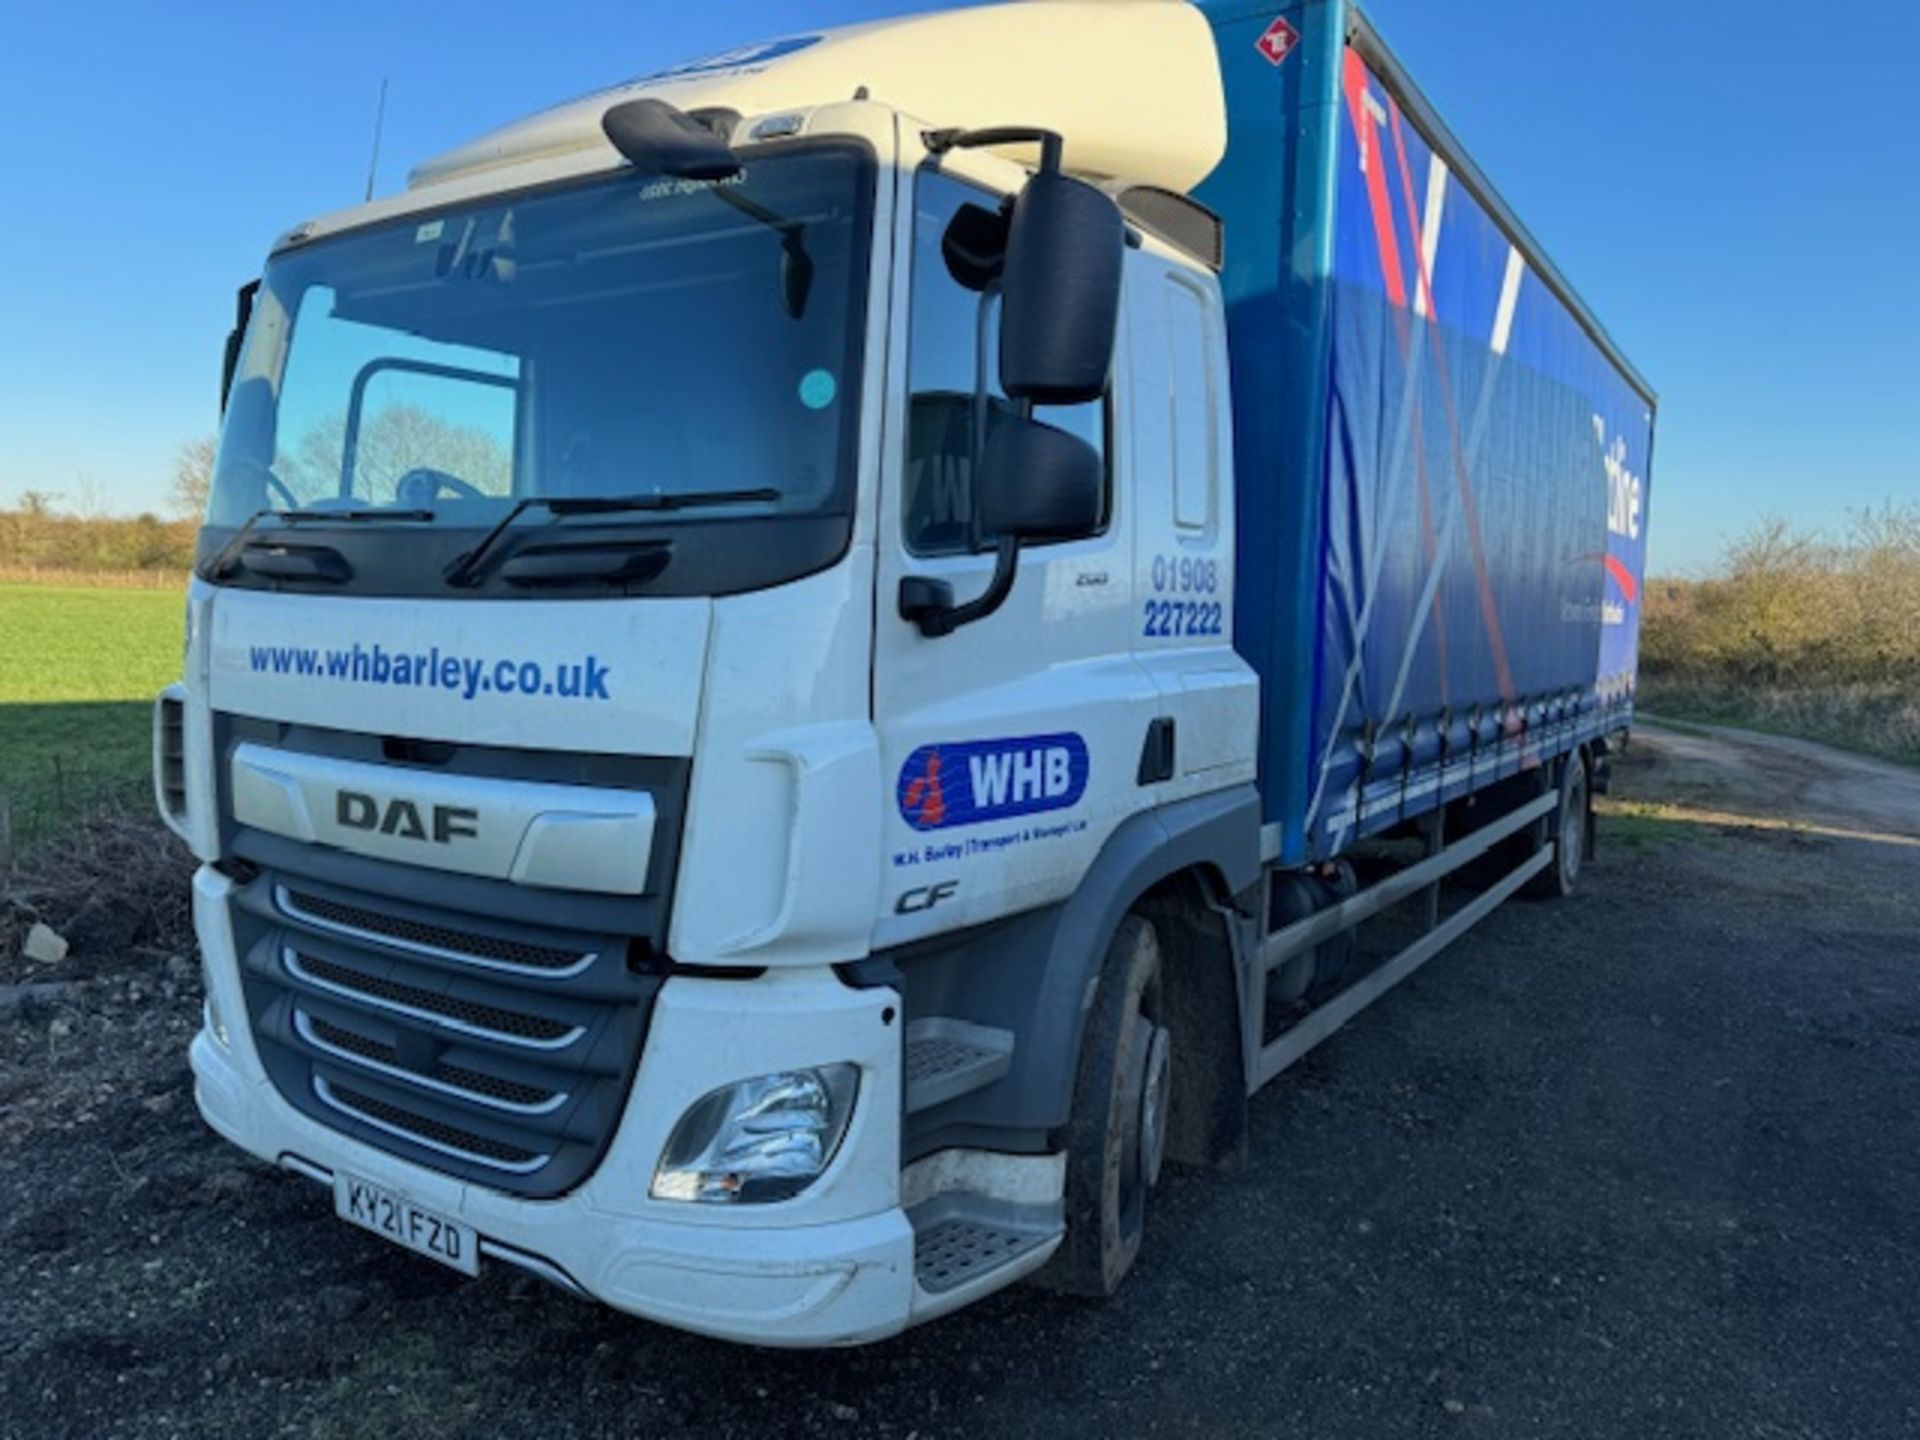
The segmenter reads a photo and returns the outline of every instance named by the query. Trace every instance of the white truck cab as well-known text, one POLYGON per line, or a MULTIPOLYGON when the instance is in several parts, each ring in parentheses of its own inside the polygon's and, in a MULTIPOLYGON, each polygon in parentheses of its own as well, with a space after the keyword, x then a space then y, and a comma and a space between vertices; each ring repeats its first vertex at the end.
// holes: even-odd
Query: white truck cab
POLYGON ((959 605, 989 589, 998 559, 972 512, 975 440, 1014 415, 1000 383, 1001 265, 1038 141, 987 147, 938 131, 976 120, 1069 130, 1064 161, 1126 204, 1129 188, 1163 205, 1218 159, 1218 78, 1183 136, 1120 101, 1181 53, 1204 80, 1213 64, 1204 25, 1181 6, 1111 6, 1095 38, 1066 6, 919 19, 737 52, 562 107, 421 168, 404 194, 297 228, 274 251, 237 349, 183 683, 162 699, 162 807, 204 863, 193 888, 208 981, 208 1024, 192 1049, 201 1111, 233 1143, 332 1185, 342 1214, 469 1270, 497 1258, 649 1318, 756 1344, 871 1341, 1041 1267, 1061 1241, 1070 1060, 1019 1021, 1099 972, 1051 975, 982 930, 1061 912, 1126 828, 1195 799, 1240 793, 1242 869, 1253 864, 1252 671, 1231 650, 1233 528, 1221 297, 1211 266, 1139 218, 1127 223, 1115 338, 1094 397, 1031 410, 1097 482, 1090 511, 1022 549, 996 614, 935 637, 898 613, 902 585, 947 585, 959 605), (630 100, 660 99, 734 157, 730 174, 645 173, 611 144, 602 118, 630 100), (1139 609, 1169 568, 1204 578, 1204 610, 1178 635, 1143 636, 1139 609), (893 956, 940 945, 925 1005, 907 1005, 893 956), (1143 775, 1145 736, 1177 728, 1177 761, 1143 775))

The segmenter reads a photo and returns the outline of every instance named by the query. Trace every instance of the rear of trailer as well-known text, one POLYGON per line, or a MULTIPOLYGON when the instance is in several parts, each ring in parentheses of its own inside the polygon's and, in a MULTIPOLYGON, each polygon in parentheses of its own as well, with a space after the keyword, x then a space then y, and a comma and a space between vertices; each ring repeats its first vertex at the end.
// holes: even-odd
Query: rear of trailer
POLYGON ((1226 220, 1225 292, 1232 363, 1240 566, 1235 645, 1263 678, 1260 771, 1269 852, 1283 865, 1309 864, 1627 727, 1632 716, 1656 395, 1462 148, 1361 13, 1341 0, 1312 0, 1280 12, 1241 0, 1203 0, 1219 46, 1231 137, 1224 162, 1195 193, 1226 220))

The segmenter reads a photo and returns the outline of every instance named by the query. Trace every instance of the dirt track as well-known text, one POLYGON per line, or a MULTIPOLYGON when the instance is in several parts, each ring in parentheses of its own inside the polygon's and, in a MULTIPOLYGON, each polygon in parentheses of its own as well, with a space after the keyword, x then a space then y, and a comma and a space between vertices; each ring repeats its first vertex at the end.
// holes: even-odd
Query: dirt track
POLYGON ((1862 833, 1920 840, 1920 770, 1842 752, 1809 741, 1710 726, 1648 724, 1640 734, 1663 770, 1656 780, 1661 793, 1699 803, 1718 804, 1742 816, 1775 819, 1782 823, 1833 830, 1840 835, 1862 833))
POLYGON ((1902 1436, 1920 1428, 1920 775, 1797 744, 1647 729, 1621 767, 1596 869, 1565 906, 1512 905, 1255 1101, 1254 1165, 1230 1175, 1178 1178, 1157 1209, 1140 1269, 1104 1308, 1021 1291, 865 1352, 789 1356, 727 1348, 624 1319, 497 1270, 468 1284, 338 1225, 318 1187, 239 1162, 193 1116, 182 1057, 195 1006, 189 969, 95 967, 71 1008, 0 1021, 0 1436, 167 1434, 492 1435, 652 1434, 692 1425, 712 1434, 1098 1434, 1902 1436))

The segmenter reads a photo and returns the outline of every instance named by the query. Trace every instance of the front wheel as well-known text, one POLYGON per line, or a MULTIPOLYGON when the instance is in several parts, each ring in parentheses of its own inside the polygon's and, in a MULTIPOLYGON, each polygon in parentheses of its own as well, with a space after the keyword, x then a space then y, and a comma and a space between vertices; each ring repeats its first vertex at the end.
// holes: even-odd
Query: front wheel
POLYGON ((1082 1043, 1068 1132, 1065 1195, 1066 1237, 1038 1282, 1056 1290, 1099 1297, 1112 1295, 1137 1257, 1143 1236, 1148 1197, 1159 1179, 1165 1155, 1173 1076, 1172 1032, 1166 1025, 1160 942, 1153 925, 1136 915, 1127 915, 1117 929, 1107 952, 1082 1043))

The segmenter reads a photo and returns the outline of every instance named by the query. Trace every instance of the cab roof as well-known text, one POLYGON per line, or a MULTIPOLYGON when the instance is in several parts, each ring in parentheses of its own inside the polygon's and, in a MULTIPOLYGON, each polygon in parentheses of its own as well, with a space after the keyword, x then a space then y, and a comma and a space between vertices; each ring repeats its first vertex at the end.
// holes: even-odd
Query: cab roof
POLYGON ((835 30, 794 34, 680 64, 575 99, 504 127, 420 164, 409 177, 409 188, 419 190, 510 164, 606 147, 600 118, 611 105, 642 96, 661 98, 683 110, 719 110, 754 115, 816 107, 860 94, 938 126, 1022 125, 1056 130, 1066 138, 1065 165, 1074 172, 1187 191, 1218 165, 1226 146, 1226 111, 1219 66, 1209 24, 1187 0, 1028 0, 884 20, 835 30))

